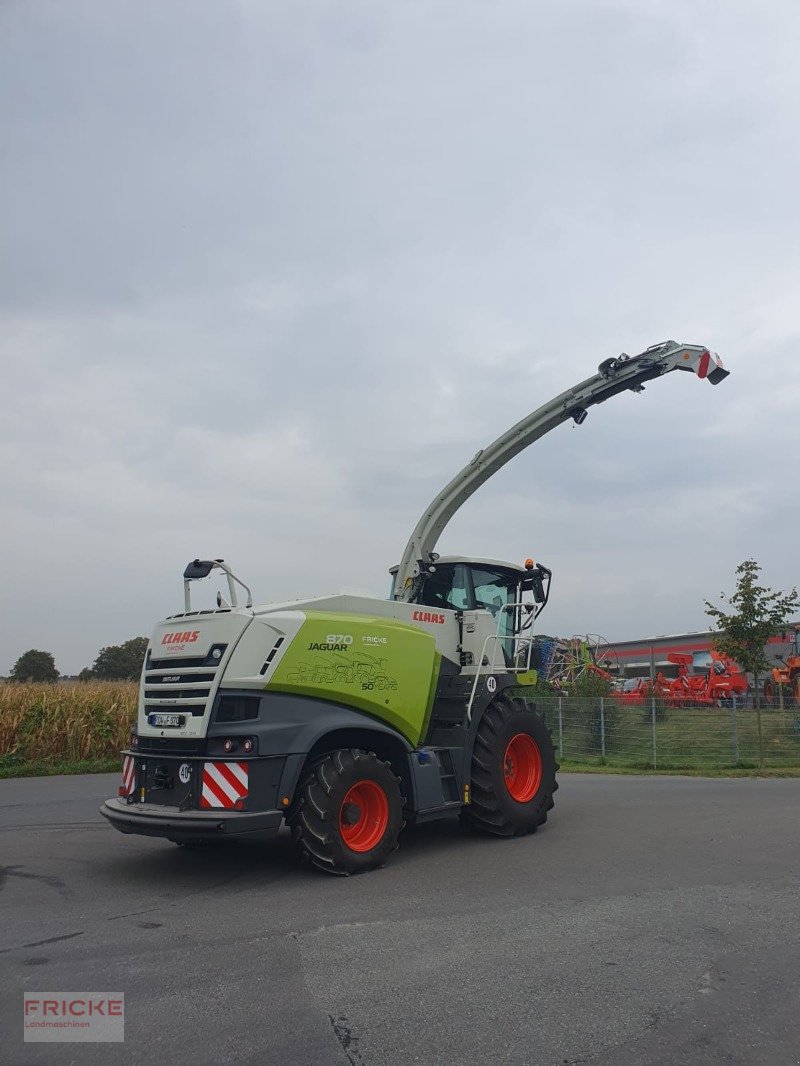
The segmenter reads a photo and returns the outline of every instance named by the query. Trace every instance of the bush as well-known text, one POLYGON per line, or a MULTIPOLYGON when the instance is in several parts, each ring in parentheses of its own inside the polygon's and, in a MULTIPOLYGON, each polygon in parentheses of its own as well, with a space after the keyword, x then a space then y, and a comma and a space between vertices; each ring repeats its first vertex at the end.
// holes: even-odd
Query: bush
POLYGON ((582 700, 577 709, 577 717, 578 723, 582 722, 587 739, 587 753, 598 755, 609 754, 615 749, 618 738, 618 729, 620 718, 620 710, 617 704, 612 700, 604 698, 601 704, 600 699, 582 700))

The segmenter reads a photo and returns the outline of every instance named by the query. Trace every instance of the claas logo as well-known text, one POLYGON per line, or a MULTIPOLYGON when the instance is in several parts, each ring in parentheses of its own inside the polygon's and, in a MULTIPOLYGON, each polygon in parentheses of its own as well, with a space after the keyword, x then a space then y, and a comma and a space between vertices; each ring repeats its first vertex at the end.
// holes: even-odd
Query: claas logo
POLYGON ((186 644, 196 642, 199 637, 199 631, 186 631, 182 632, 174 632, 165 634, 161 642, 162 645, 177 644, 186 644))
POLYGON ((446 619, 443 614, 427 611, 415 610, 412 614, 412 618, 413 620, 437 624, 444 624, 446 619))

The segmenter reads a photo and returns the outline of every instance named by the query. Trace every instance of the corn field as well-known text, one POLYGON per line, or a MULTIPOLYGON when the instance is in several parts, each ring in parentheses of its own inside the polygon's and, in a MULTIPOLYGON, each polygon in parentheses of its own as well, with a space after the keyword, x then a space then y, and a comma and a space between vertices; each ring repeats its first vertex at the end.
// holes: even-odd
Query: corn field
POLYGON ((118 752, 129 742, 131 724, 135 721, 138 685, 133 682, 77 682, 56 684, 34 683, 0 683, 0 767, 31 763, 50 764, 117 758, 118 752))

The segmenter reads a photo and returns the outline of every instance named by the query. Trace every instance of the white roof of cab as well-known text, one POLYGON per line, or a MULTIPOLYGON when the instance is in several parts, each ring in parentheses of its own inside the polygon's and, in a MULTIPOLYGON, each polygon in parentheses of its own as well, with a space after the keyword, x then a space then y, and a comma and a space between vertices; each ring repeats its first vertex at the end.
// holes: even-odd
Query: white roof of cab
MULTIPOLYGON (((434 565, 451 564, 464 564, 482 566, 490 568, 500 568, 517 572, 524 575, 528 572, 523 566, 505 561, 485 558, 472 558, 461 556, 442 556, 436 560, 434 565)), ((399 568, 397 564, 388 571, 392 574, 395 574, 399 568)))

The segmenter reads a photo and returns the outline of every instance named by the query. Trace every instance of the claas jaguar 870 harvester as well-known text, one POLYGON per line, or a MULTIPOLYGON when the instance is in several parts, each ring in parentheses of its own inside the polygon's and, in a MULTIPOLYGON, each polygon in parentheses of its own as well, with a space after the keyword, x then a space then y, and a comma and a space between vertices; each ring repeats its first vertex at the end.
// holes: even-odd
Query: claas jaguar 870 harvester
POLYGON ((121 832, 162 837, 182 845, 198 845, 221 839, 269 837, 287 823, 300 858, 329 874, 350 874, 380 866, 394 849, 404 824, 457 815, 481 832, 508 837, 535 832, 546 820, 557 788, 555 755, 548 728, 530 700, 518 699, 513 692, 534 678, 530 668, 531 628, 549 598, 551 570, 529 559, 523 566, 486 559, 438 556, 434 550, 446 523, 478 487, 521 451, 566 420, 581 424, 591 407, 680 368, 716 384, 729 373, 706 347, 669 341, 635 355, 606 359, 594 375, 534 411, 473 458, 424 511, 393 573, 393 592, 388 600, 346 594, 253 607, 251 592, 221 559, 192 561, 184 572, 185 609, 155 626, 142 671, 137 723, 124 758, 119 795, 104 802, 100 812, 121 832), (191 583, 218 570, 226 575, 229 599, 218 595, 216 610, 191 610, 191 583))

